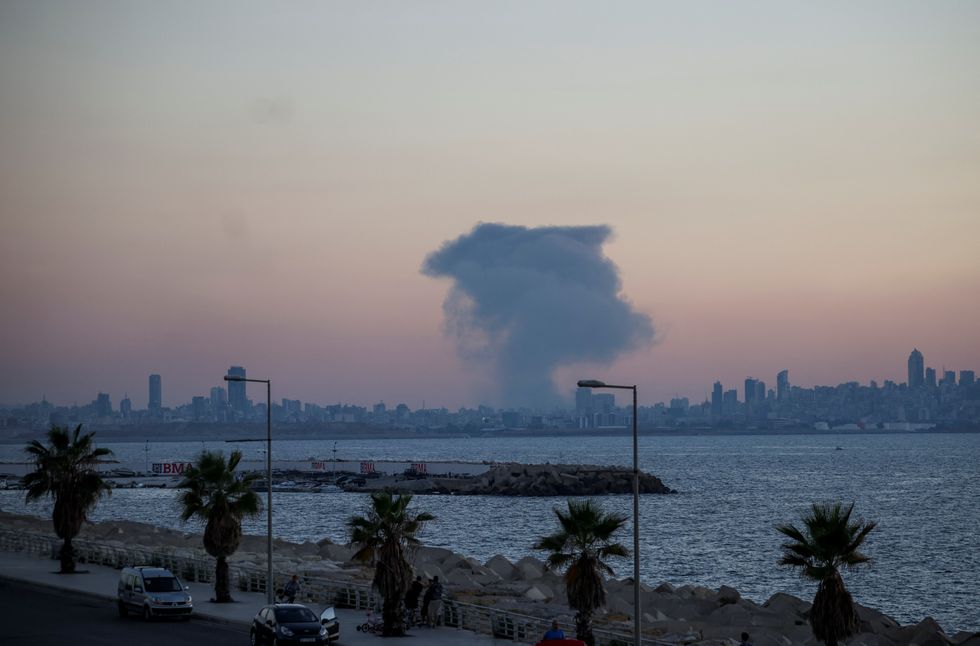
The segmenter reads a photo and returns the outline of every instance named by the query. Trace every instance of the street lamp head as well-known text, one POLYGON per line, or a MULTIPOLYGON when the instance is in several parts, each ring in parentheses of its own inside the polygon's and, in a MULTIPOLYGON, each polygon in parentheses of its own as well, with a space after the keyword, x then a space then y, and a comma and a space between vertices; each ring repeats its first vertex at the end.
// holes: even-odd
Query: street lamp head
POLYGON ((597 380, 579 380, 577 383, 578 387, 587 388, 602 388, 606 386, 604 382, 597 380))
POLYGON ((239 376, 225 375, 224 378, 225 381, 229 381, 240 382, 245 381, 245 378, 239 376))

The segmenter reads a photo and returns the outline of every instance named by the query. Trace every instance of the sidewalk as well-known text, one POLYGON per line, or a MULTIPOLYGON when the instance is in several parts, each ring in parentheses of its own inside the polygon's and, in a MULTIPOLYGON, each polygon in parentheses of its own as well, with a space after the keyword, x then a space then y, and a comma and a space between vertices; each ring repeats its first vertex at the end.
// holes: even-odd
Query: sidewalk
MULTIPOLYGON (((0 552, 0 578, 29 585, 89 596, 103 599, 114 607, 119 571, 105 566, 80 564, 78 569, 88 571, 84 574, 66 575, 57 574, 58 561, 33 557, 24 553, 0 552)), ((266 604, 265 594, 233 591, 235 603, 215 604, 208 601, 213 595, 213 588, 207 584, 191 583, 187 585, 194 600, 193 620, 206 620, 242 627, 243 644, 247 643, 248 628, 256 612, 266 604)), ((441 627, 436 629, 418 628, 411 630, 404 643, 408 645, 430 646, 512 646, 515 642, 467 631, 441 627)), ((365 621, 365 612, 337 608, 337 615, 341 625, 341 637, 338 643, 344 646, 380 646, 386 642, 380 636, 360 633, 355 627, 365 621)), ((310 606, 318 614, 323 608, 310 606)))

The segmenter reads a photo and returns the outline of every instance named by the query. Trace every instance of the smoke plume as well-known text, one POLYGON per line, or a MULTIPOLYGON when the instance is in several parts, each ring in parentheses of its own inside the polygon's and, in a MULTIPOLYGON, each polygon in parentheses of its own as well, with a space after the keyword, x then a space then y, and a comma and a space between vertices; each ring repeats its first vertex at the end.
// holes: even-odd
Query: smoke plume
POLYGON ((454 283, 444 303, 446 333, 456 337, 460 357, 482 370, 489 368, 506 405, 542 407, 560 402, 552 380, 553 370, 562 365, 580 362, 609 363, 620 355, 652 341, 654 332, 650 316, 636 311, 620 294, 621 285, 615 264, 602 253, 602 245, 612 233, 608 226, 554 227, 528 227, 481 223, 468 233, 448 242, 427 257, 421 271, 431 277, 449 277, 454 283))

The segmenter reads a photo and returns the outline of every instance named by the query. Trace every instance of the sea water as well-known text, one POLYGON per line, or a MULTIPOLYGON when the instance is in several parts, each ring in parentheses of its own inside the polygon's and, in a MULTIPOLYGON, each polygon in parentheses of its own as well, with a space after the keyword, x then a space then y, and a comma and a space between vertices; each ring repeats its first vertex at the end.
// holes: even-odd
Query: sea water
MULTIPOLYGON (((855 515, 879 523, 862 548, 874 561, 844 575, 855 599, 910 624, 932 615, 949 632, 980 629, 980 434, 851 434, 839 435, 640 436, 640 469, 659 476, 677 495, 644 495, 640 501, 641 571, 644 582, 736 587, 746 597, 761 602, 780 590, 810 600, 816 584, 800 579, 794 570, 777 566, 782 538, 773 527, 779 523, 796 522, 812 502, 855 502, 855 515)), ((513 560, 534 553, 531 546, 539 537, 557 530, 553 507, 565 505, 562 498, 417 496, 413 505, 436 516, 421 535, 425 544, 445 547, 484 560, 499 553, 513 560)), ((628 436, 372 440, 336 441, 338 460, 443 460, 578 463, 632 466, 632 439, 628 436)), ((294 541, 329 539, 344 543, 347 519, 366 510, 366 494, 340 493, 273 493, 275 536, 294 541)), ((92 513, 93 520, 127 519, 179 527, 175 489, 116 489, 92 513)), ((203 448, 227 451, 238 448, 250 459, 264 459, 264 442, 134 442, 107 444, 124 467, 143 470, 145 462, 191 459, 203 448)), ((332 458, 334 439, 274 442, 276 459, 332 458)), ((25 504, 23 491, 0 491, 0 509, 17 513, 49 514, 48 504, 25 504)), ((632 517, 631 495, 601 497, 604 509, 632 517)), ((21 459, 22 445, 0 445, 0 461, 21 459)), ((263 517, 245 522, 246 533, 264 535, 266 525, 263 517)), ((633 562, 626 559, 611 562, 619 576, 630 576, 633 562)), ((628 521, 617 539, 632 547, 632 521, 628 521)), ((187 531, 200 529, 191 522, 187 531)))

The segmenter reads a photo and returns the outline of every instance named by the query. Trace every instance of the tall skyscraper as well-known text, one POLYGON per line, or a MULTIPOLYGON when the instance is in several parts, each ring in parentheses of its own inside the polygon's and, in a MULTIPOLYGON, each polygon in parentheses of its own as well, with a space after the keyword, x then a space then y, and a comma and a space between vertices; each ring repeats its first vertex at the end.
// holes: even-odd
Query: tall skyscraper
POLYGON ((765 402, 766 398, 766 386, 764 381, 758 380, 755 385, 756 390, 755 397, 755 401, 760 403, 765 402))
POLYGON ((924 385, 924 359, 922 353, 914 348, 908 359, 908 386, 911 388, 916 388, 924 385))
MULTIPOLYGON (((246 382, 229 381, 228 384, 228 399, 231 409, 237 413, 244 414, 246 407, 246 382)), ((227 372, 227 376, 246 377, 246 371, 243 367, 237 366, 231 366, 227 372)))
POLYGON ((788 376, 788 370, 781 370, 777 376, 777 400, 781 402, 785 401, 789 399, 790 387, 788 376))
POLYGON ((127 393, 120 402, 120 413, 123 418, 127 419, 131 416, 132 408, 131 400, 128 397, 127 393))
POLYGON ((956 385, 956 376, 955 371, 944 370, 941 385, 946 385, 951 387, 956 385))
POLYGON ((925 385, 928 387, 935 388, 937 384, 936 372, 934 368, 928 367, 925 370, 925 385))
POLYGON ((960 370, 959 381, 961 387, 970 387, 974 385, 976 381, 975 376, 975 372, 972 370, 960 370))
POLYGON ((716 381, 713 385, 711 400, 711 413, 713 417, 718 418, 722 416, 723 412, 723 387, 720 381, 716 381))
POLYGON ((757 389, 757 380, 751 377, 747 377, 744 382, 744 400, 747 405, 755 400, 757 389))
POLYGON ((162 407, 162 382, 160 374, 151 374, 149 377, 149 390, 148 409, 151 411, 159 411, 162 407))

